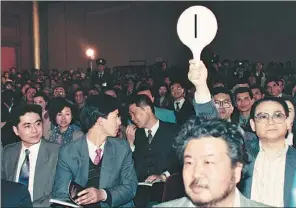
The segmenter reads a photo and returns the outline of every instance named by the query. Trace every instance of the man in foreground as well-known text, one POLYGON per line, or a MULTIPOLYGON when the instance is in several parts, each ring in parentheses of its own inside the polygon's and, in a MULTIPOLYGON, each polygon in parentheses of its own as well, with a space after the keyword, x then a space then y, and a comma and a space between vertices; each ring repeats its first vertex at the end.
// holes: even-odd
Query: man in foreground
POLYGON ((248 199, 243 196, 235 186, 240 181, 242 173, 244 173, 245 166, 249 161, 248 155, 246 154, 243 133, 239 127, 224 120, 217 119, 213 120, 207 120, 196 118, 191 118, 184 126, 176 138, 175 148, 180 159, 183 164, 183 176, 185 191, 187 196, 182 198, 160 204, 154 207, 264 207, 265 205, 248 199))

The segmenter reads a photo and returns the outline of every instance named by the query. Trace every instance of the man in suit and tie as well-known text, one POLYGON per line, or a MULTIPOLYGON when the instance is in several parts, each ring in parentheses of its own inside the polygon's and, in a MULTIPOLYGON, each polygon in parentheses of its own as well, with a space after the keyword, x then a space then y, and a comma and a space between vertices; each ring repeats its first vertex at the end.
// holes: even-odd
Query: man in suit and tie
POLYGON ((121 122, 118 109, 120 109, 116 99, 106 94, 89 96, 83 109, 80 114, 82 127, 88 133, 81 138, 66 145, 61 147, 59 154, 59 158, 57 166, 53 191, 53 197, 62 200, 69 200, 68 191, 68 185, 71 180, 86 188, 78 194, 77 203, 83 206, 87 205, 95 207, 115 207, 119 206, 130 207, 134 207, 133 199, 135 195, 138 183, 132 157, 132 153, 127 141, 115 137, 118 133, 121 122))
POLYGON ((21 142, 8 145, 3 149, 2 166, 2 179, 21 183, 28 187, 34 207, 44 207, 49 206, 49 200, 51 196, 57 162, 59 145, 47 141, 43 139, 42 110, 39 105, 29 104, 25 104, 17 107, 12 111, 11 117, 14 133, 21 138, 21 142))
POLYGON ((189 120, 183 127, 176 138, 175 148, 183 165, 183 179, 185 188, 186 196, 182 198, 166 202, 155 206, 156 207, 267 207, 266 205, 250 200, 243 196, 235 186, 241 180, 241 175, 245 173, 245 166, 249 161, 248 156, 245 151, 243 133, 240 127, 221 119, 208 119, 196 117, 189 120))
POLYGON ((165 122, 174 123, 176 123, 176 117, 174 111, 168 109, 156 107, 154 104, 155 100, 155 98, 152 94, 150 89, 146 86, 142 86, 138 91, 137 95, 145 95, 149 97, 153 104, 154 105, 155 115, 157 118, 165 122))
MULTIPOLYGON (((137 129, 127 130, 127 136, 129 141, 134 140, 135 149, 134 154, 135 166, 139 182, 151 182, 158 180, 165 182, 170 175, 179 171, 179 167, 175 152, 172 147, 172 144, 174 140, 174 136, 178 133, 179 127, 177 124, 167 123, 160 120, 156 117, 153 104, 147 95, 137 95, 130 100, 129 107, 129 112, 133 121, 138 128, 137 129), (132 139, 128 137, 134 137, 132 139)), ((151 187, 139 186, 136 196, 134 200, 137 207, 143 207, 152 201, 161 201, 163 190, 163 183, 155 184, 151 187)))
POLYGON ((107 72, 106 71, 106 60, 102 58, 100 58, 96 60, 97 68, 97 70, 92 72, 91 78, 93 86, 94 84, 98 84, 103 87, 110 87, 110 85, 112 81, 111 75, 107 72))
POLYGON ((193 106, 189 101, 185 99, 185 92, 184 88, 180 82, 175 81, 175 82, 172 83, 170 87, 171 91, 171 94, 174 100, 173 104, 170 105, 169 109, 171 109, 175 111, 176 118, 177 122, 177 124, 181 125, 185 123, 192 115, 195 115, 193 106))

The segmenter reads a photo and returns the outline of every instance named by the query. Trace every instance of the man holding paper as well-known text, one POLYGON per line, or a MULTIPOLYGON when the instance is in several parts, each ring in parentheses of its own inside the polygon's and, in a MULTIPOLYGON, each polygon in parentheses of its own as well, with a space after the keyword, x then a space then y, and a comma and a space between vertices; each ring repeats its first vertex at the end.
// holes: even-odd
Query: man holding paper
POLYGON ((62 147, 59 153, 59 157, 57 167, 53 192, 53 197, 57 199, 69 201, 68 190, 69 181, 72 181, 86 188, 82 191, 78 193, 78 198, 74 201, 81 206, 90 205, 93 207, 115 207, 119 206, 130 207, 134 206, 132 199, 134 198, 138 184, 131 150, 127 141, 116 138, 121 123, 118 110, 119 106, 117 102, 113 97, 104 94, 100 96, 92 96, 88 98, 80 116, 82 125, 87 133, 85 136, 62 147))
POLYGON ((179 171, 179 165, 176 154, 173 149, 172 144, 179 129, 179 125, 175 124, 164 122, 156 118, 152 101, 147 95, 138 95, 133 97, 129 104, 129 111, 132 120, 138 128, 136 129, 131 129, 127 130, 127 136, 129 141, 134 140, 135 149, 134 153, 135 167, 139 181, 151 185, 146 187, 144 183, 140 183, 134 200, 136 207, 146 207, 149 202, 161 201, 164 183, 155 184, 156 181, 165 182, 170 175, 179 171), (154 183, 154 186, 150 186, 154 183))

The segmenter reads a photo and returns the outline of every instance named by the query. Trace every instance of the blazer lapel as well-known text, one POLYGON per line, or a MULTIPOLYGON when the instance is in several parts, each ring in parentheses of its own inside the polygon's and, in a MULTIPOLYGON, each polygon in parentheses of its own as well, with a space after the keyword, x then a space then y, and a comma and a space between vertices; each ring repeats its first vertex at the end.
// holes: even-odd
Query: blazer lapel
POLYGON ((33 200, 40 198, 39 195, 43 196, 43 192, 47 183, 48 175, 48 168, 50 168, 49 160, 50 158, 50 153, 47 147, 45 142, 42 138, 41 141, 40 147, 38 153, 35 170, 34 180, 33 197, 34 198, 33 200))
POLYGON ((77 175, 76 179, 81 180, 76 182, 83 186, 85 186, 86 185, 88 180, 89 166, 89 160, 90 160, 88 147, 85 135, 84 137, 85 138, 81 140, 82 142, 81 144, 79 143, 77 144, 81 145, 80 151, 81 158, 81 162, 79 167, 80 171, 80 175, 77 175))
POLYGON ((112 177, 113 169, 111 164, 114 164, 115 151, 114 147, 107 137, 107 139, 104 148, 104 150, 102 164, 100 175, 100 187, 103 188, 108 187, 109 184, 108 179, 110 178, 110 174, 112 177))
POLYGON ((295 173, 296 165, 296 158, 294 158, 292 153, 293 149, 292 148, 294 147, 289 147, 286 156, 285 172, 284 189, 284 206, 286 207, 290 206, 290 201, 292 198, 292 187, 295 173))
POLYGON ((20 142, 18 143, 16 143, 15 148, 14 146, 15 150, 11 152, 13 152, 13 154, 9 156, 9 161, 7 161, 7 169, 6 171, 7 175, 7 179, 10 181, 15 181, 16 177, 17 168, 21 151, 22 143, 20 142))

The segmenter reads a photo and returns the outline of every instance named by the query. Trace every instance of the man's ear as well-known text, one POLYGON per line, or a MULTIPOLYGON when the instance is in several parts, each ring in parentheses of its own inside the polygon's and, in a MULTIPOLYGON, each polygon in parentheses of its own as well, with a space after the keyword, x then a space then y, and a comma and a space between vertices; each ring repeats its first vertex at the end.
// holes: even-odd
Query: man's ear
POLYGON ((16 135, 19 136, 18 130, 16 126, 13 126, 13 130, 16 135))
POLYGON ((253 119, 250 119, 249 123, 250 122, 251 129, 252 127, 253 132, 255 132, 255 123, 253 119))

